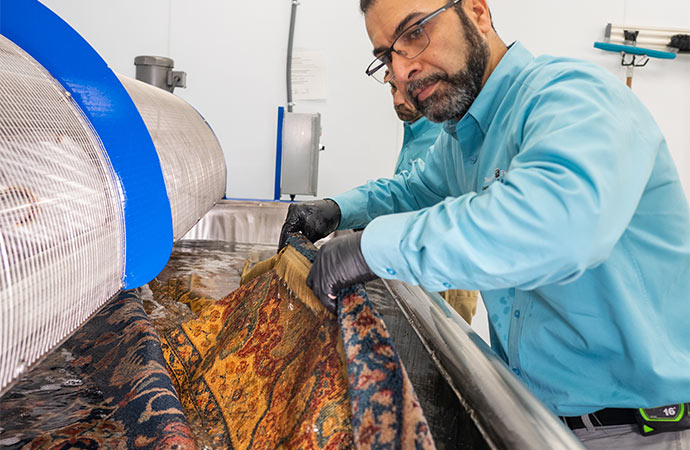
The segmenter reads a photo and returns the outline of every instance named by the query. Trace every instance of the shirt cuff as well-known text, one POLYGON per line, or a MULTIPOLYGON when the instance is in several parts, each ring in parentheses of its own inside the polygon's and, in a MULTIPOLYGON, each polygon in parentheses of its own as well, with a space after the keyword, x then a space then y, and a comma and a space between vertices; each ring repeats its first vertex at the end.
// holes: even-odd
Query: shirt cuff
POLYGON ((373 220, 364 230, 361 242, 361 249, 366 262, 372 271, 381 278, 401 280, 415 285, 419 284, 413 275, 400 249, 402 238, 407 229, 407 223, 419 212, 415 211, 381 216, 373 220))
POLYGON ((342 230, 356 228, 362 228, 366 226, 369 220, 366 209, 367 203, 367 198, 359 189, 354 189, 330 198, 335 201, 340 209, 341 215, 340 221, 337 229, 342 230))

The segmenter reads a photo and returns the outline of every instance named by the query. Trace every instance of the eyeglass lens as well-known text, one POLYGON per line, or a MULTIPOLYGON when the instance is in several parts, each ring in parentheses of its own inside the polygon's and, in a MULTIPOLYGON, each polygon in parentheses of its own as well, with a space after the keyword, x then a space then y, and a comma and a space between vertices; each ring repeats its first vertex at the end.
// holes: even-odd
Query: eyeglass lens
MULTIPOLYGON (((422 25, 416 25, 406 31, 396 39, 391 50, 399 55, 408 59, 413 59, 423 52, 428 46, 430 42, 430 38, 422 25)), ((388 67, 388 70, 392 70, 390 66, 392 57, 388 52, 375 60, 369 67, 368 71, 378 82, 385 83, 385 72, 384 67, 388 67)))

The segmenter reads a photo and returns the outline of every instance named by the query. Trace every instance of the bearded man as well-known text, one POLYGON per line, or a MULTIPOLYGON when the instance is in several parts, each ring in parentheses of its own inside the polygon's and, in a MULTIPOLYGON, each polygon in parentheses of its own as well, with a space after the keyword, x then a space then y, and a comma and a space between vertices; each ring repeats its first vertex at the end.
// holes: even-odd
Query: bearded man
POLYGON ((360 0, 375 57, 366 74, 375 77, 388 70, 416 108, 431 120, 443 123, 444 129, 423 163, 415 162, 409 172, 372 182, 335 197, 291 206, 284 225, 281 246, 288 232, 301 232, 314 241, 337 229, 365 227, 363 231, 333 239, 322 247, 307 282, 326 307, 336 310, 336 294, 345 287, 379 277, 419 284, 428 290, 480 289, 489 314, 493 349, 540 400, 564 421, 589 448, 670 448, 690 445, 690 430, 677 417, 690 403, 690 210, 663 135, 644 105, 612 75, 589 62, 548 56, 534 57, 518 41, 507 47, 495 32, 486 0, 360 0), (673 417, 663 417, 664 411, 676 411, 673 417))

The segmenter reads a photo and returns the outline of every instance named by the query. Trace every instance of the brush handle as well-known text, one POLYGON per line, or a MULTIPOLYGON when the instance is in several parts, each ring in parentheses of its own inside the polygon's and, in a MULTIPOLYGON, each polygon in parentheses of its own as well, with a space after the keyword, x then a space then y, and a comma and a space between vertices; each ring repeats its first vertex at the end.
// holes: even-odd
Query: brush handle
POLYGON ((644 55, 651 58, 666 59, 675 59, 677 55, 675 53, 656 50, 648 48, 625 45, 615 44, 604 42, 595 42, 593 47, 606 51, 614 52, 618 53, 623 52, 633 55, 644 55))

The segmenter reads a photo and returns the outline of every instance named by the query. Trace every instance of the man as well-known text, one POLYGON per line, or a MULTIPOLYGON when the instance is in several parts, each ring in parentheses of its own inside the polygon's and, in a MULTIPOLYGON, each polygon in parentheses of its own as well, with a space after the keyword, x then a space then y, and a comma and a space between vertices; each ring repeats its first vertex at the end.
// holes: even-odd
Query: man
POLYGON ((418 159, 424 159, 427 152, 436 140, 442 129, 442 124, 431 122, 426 118, 410 104, 403 92, 397 89, 397 85, 394 78, 390 77, 387 70, 386 81, 390 87, 393 99, 395 112, 401 121, 403 121, 404 133, 403 144, 395 167, 394 174, 400 174, 403 170, 408 171, 410 170, 414 161, 418 159))
POLYGON ((291 207, 283 232, 301 231, 311 240, 338 228, 366 226, 363 232, 337 238, 322 247, 307 280, 318 297, 333 309, 336 294, 342 287, 380 277, 400 279, 433 290, 460 288, 481 290, 490 318, 493 348, 542 402, 562 417, 589 448, 663 448, 690 444, 690 430, 675 431, 671 416, 646 422, 637 429, 636 421, 645 419, 639 409, 666 406, 665 412, 680 411, 679 405, 690 401, 690 212, 665 140, 650 114, 628 88, 608 73, 589 63, 562 58, 534 57, 518 42, 507 48, 495 32, 485 0, 361 0, 367 29, 377 59, 366 71, 371 75, 387 67, 418 110, 431 120, 444 123, 444 130, 423 163, 415 162, 411 171, 387 180, 379 180, 330 199, 291 207), (649 429, 663 432, 648 437, 639 434, 649 429))

